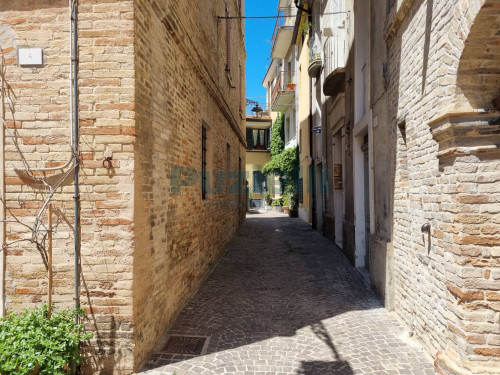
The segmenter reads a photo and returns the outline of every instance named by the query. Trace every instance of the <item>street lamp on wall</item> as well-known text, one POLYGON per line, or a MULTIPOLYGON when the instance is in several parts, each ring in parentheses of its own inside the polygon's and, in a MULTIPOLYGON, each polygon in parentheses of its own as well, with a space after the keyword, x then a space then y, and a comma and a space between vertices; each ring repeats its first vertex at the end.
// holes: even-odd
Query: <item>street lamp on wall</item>
POLYGON ((255 113, 255 117, 262 117, 262 114, 263 110, 257 103, 254 108, 250 111, 255 113))
POLYGON ((260 107, 258 102, 252 100, 246 99, 246 102, 247 106, 250 105, 254 105, 254 106, 251 110, 251 112, 253 112, 256 118, 257 117, 262 117, 263 109, 260 107))

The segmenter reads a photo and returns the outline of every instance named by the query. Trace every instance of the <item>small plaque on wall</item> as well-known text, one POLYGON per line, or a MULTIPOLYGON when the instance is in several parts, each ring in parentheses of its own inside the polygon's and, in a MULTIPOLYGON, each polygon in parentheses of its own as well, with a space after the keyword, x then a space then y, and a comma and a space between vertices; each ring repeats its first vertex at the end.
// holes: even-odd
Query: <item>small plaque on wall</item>
POLYGON ((22 67, 43 67, 43 49, 36 47, 18 47, 18 65, 22 67))

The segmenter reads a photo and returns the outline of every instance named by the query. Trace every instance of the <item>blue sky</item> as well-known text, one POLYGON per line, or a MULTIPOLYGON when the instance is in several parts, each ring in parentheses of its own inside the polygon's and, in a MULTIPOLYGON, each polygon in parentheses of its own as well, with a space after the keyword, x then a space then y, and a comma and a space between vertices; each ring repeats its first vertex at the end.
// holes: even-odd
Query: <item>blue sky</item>
MULTIPOLYGON (((265 108, 266 104, 265 96, 266 92, 261 84, 270 61, 270 55, 271 41, 276 19, 245 19, 246 51, 247 55, 246 66, 246 97, 251 100, 258 101, 261 107, 265 108)), ((278 0, 256 1, 258 0, 249 0, 245 2, 245 8, 246 16, 272 16, 277 15, 277 10, 278 0)), ((247 107, 247 113, 249 113, 252 107, 247 107)))

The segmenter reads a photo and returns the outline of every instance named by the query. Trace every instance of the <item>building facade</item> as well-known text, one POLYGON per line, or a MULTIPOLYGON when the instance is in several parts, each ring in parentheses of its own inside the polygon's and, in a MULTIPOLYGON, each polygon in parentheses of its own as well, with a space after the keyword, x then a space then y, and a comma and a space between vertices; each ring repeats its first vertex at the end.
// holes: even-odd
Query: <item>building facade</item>
POLYGON ((280 0, 278 6, 278 15, 271 43, 271 62, 262 83, 267 90, 267 102, 274 122, 278 113, 284 114, 285 138, 285 148, 297 146, 298 140, 297 100, 298 60, 298 54, 296 46, 292 43, 292 39, 294 28, 296 10, 292 0, 280 0))
POLYGON ((105 1, 0 1, 0 40, 2 148, 1 154, 2 244, 0 275, 0 304, 2 314, 47 302, 50 294, 55 309, 71 307, 75 299, 85 310, 85 325, 95 335, 85 353, 85 372, 95 374, 128 374, 139 369, 218 258, 244 218, 243 170, 245 165, 244 84, 245 59, 243 22, 235 17, 244 14, 244 1, 183 2, 161 1, 105 1), (50 230, 53 239, 50 245, 46 236, 50 230), (49 228, 49 210, 52 214, 53 226, 49 228))
POLYGON ((275 193, 275 186, 273 176, 269 176, 263 175, 262 170, 263 166, 271 160, 270 149, 271 127, 272 123, 271 117, 267 115, 267 110, 265 115, 246 116, 246 140, 247 144, 246 157, 246 178, 251 199, 249 209, 263 209, 266 204, 265 199, 267 194, 274 199, 275 193), (257 207, 252 207, 254 203, 257 207))
POLYGON ((312 198, 311 187, 307 186, 311 172, 310 127, 309 79, 307 71, 309 52, 307 43, 302 43, 307 37, 307 30, 302 27, 305 18, 298 14, 294 0, 279 0, 277 9, 278 15, 271 43, 271 62, 262 84, 267 90, 267 103, 274 121, 280 113, 284 117, 285 137, 285 148, 298 147, 299 151, 300 167, 296 189, 298 194, 298 214, 301 219, 310 223, 312 219, 312 198))
MULTIPOLYGON (((307 93, 298 88, 299 103, 309 101, 309 145, 299 142, 302 156, 310 155, 309 181, 303 185, 310 187, 312 225, 334 241, 380 296, 388 309, 393 310, 401 317, 414 337, 421 341, 435 360, 436 371, 441 374, 500 374, 500 317, 498 302, 500 287, 498 253, 500 246, 500 209, 498 205, 500 156, 500 58, 498 40, 500 28, 500 7, 498 1, 486 0, 453 1, 380 0, 362 1, 352 0, 296 1, 295 34, 290 43, 309 52, 307 71, 310 78, 307 93)), ((307 115, 303 111, 299 118, 304 121, 307 115)))

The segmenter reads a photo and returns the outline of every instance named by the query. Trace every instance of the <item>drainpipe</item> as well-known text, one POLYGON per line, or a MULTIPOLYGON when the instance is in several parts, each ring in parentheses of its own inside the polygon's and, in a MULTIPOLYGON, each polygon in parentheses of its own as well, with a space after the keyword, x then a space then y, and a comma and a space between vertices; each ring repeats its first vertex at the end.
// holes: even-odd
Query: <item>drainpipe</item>
POLYGON ((299 4, 300 1, 298 0, 294 0, 294 1, 296 8, 304 12, 304 13, 311 14, 311 10, 310 9, 306 9, 299 4))
MULTIPOLYGON (((74 226, 74 259, 75 309, 80 307, 79 293, 80 269, 79 265, 80 251, 80 214, 79 209, 80 207, 79 185, 79 158, 78 135, 78 122, 79 124, 78 110, 78 37, 77 33, 78 29, 78 0, 71 1, 71 8, 72 40, 71 58, 72 62, 72 111, 73 133, 73 141, 72 148, 73 152, 74 174, 74 209, 75 213, 74 226)), ((78 324, 78 315, 75 315, 75 320, 78 324)))
POLYGON ((1 317, 5 316, 6 311, 5 288, 5 277, 6 257, 5 253, 6 235, 6 225, 5 218, 6 220, 5 201, 5 128, 4 124, 5 118, 5 106, 3 74, 3 60, 0 60, 0 96, 1 100, 0 107, 0 141, 2 145, 0 153, 0 187, 1 191, 0 199, 1 197, 0 206, 0 253, 0 315, 1 317))

